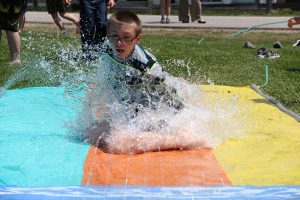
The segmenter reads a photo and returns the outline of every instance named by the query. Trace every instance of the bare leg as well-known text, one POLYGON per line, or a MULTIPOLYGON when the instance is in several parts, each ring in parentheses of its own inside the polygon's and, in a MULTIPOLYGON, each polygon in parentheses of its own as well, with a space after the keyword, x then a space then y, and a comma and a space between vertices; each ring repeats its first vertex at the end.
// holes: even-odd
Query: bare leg
POLYGON ((59 28, 62 32, 63 30, 64 32, 65 28, 61 20, 58 15, 58 13, 53 13, 52 15, 51 13, 52 19, 53 17, 54 22, 59 28))
POLYGON ((64 12, 59 12, 60 16, 63 17, 63 18, 73 22, 75 25, 77 29, 77 30, 75 31, 79 33, 80 29, 80 20, 72 14, 64 12))
POLYGON ((165 13, 167 17, 166 22, 166 23, 170 23, 170 21, 169 17, 171 12, 171 8, 170 3, 171 5, 171 0, 165 0, 165 13))
POLYGON ((173 133, 158 134, 153 132, 142 132, 134 134, 132 133, 128 133, 125 131, 113 132, 105 139, 106 145, 106 149, 109 153, 122 154, 142 153, 152 151, 158 151, 176 149, 184 149, 207 148, 211 148, 211 146, 207 143, 206 138, 194 133, 183 129, 173 133))
POLYGON ((171 3, 171 0, 165 0, 165 13, 167 16, 168 17, 170 15, 171 11, 171 5, 170 7, 171 3))
POLYGON ((6 31, 8 43, 9 48, 10 52, 11 64, 19 64, 21 63, 20 56, 20 40, 19 33, 17 32, 6 31))
POLYGON ((25 22, 25 13, 20 13, 19 20, 19 33, 20 33, 24 30, 25 22))
POLYGON ((160 9, 161 19, 161 23, 165 23, 166 22, 164 17, 165 13, 165 0, 160 0, 160 9))

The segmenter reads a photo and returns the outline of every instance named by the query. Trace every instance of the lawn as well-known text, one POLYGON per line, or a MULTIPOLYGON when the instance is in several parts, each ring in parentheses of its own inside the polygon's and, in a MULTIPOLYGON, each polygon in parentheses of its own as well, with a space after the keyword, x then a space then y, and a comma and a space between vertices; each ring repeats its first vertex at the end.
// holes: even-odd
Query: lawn
MULTIPOLYGON (((142 44, 145 48, 153 53, 158 59, 161 64, 173 75, 182 77, 194 83, 236 86, 250 86, 251 84, 262 85, 265 83, 265 65, 269 64, 269 83, 260 89, 272 96, 288 108, 299 114, 300 110, 300 59, 299 57, 300 47, 292 47, 293 42, 300 37, 296 31, 264 32, 252 31, 235 36, 231 38, 225 38, 236 31, 232 30, 228 31, 190 29, 192 30, 160 29, 145 29, 142 44), (281 58, 271 59, 266 58, 262 59, 256 56, 256 50, 262 47, 273 49, 273 43, 279 40, 284 48, 275 50, 281 58), (243 48, 244 42, 251 41, 256 47, 256 49, 250 49, 243 48)), ((26 30, 22 35, 22 66, 16 66, 8 65, 9 54, 8 53, 6 37, 3 37, 1 43, 0 66, 0 85, 2 86, 6 84, 12 88, 47 85, 50 86, 63 84, 67 75, 72 73, 77 70, 76 74, 78 75, 78 69, 85 70, 89 70, 90 67, 88 63, 76 60, 80 53, 80 40, 78 35, 73 34, 71 30, 68 35, 61 35, 57 33, 56 27, 50 25, 46 26, 28 25, 26 30)))

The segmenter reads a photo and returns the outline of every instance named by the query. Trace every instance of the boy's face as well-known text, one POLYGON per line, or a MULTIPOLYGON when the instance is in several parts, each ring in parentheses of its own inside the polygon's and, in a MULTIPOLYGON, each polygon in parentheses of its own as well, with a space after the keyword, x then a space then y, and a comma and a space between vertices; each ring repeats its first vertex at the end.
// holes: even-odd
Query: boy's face
POLYGON ((108 34, 107 36, 111 44, 113 50, 117 58, 121 59, 125 59, 129 57, 133 52, 135 48, 135 45, 139 43, 141 37, 141 33, 137 35, 136 30, 137 27, 135 23, 127 24, 129 23, 124 23, 112 22, 110 25, 108 34))

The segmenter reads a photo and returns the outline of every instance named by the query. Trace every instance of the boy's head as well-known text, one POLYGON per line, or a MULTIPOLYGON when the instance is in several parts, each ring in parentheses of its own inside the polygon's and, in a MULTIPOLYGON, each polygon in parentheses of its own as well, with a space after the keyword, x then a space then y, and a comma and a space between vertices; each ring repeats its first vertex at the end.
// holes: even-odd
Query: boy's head
POLYGON ((135 45, 138 44, 141 38, 142 28, 141 22, 137 15, 134 13, 130 11, 121 11, 114 14, 109 18, 107 28, 108 26, 108 32, 107 36, 109 41, 110 41, 112 48, 118 59, 125 59, 129 57, 133 52, 135 48, 135 45))

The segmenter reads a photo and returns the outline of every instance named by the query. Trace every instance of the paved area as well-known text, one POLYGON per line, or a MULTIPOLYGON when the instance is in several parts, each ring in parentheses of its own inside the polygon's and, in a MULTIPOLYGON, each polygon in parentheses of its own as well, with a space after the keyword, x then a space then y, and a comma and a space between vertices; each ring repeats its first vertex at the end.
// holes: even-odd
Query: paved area
MULTIPOLYGON (((203 28, 210 29, 208 28, 217 29, 242 29, 251 27, 259 29, 275 29, 288 30, 287 24, 287 20, 293 16, 287 17, 270 17, 250 16, 252 17, 246 16, 205 16, 204 19, 208 22, 205 24, 200 24, 196 22, 182 23, 178 21, 178 16, 170 16, 171 22, 170 24, 160 24, 160 15, 139 15, 142 21, 144 27, 163 28, 161 27, 172 28, 203 28), (256 25, 258 27, 252 27, 256 25)), ((53 23, 51 16, 46 12, 26 12, 26 18, 27 22, 38 23, 53 23)), ((300 26, 296 27, 293 29, 300 30, 300 26)), ((73 13, 77 16, 79 16, 79 13, 73 13)), ((65 21, 63 22, 70 23, 69 21, 65 21)))

